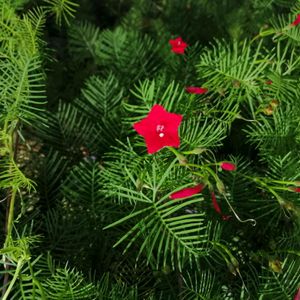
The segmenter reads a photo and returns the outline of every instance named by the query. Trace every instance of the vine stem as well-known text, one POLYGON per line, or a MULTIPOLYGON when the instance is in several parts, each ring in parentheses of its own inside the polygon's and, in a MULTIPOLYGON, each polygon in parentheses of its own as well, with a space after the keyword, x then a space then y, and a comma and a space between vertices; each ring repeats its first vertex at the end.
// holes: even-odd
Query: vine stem
POLYGON ((11 238, 12 229, 13 225, 14 217, 14 209, 16 196, 17 190, 15 189, 13 189, 11 195, 11 196, 8 202, 8 207, 9 205, 8 212, 6 228, 6 237, 4 245, 4 248, 7 247, 11 238))
POLYGON ((17 266, 13 277, 11 281, 2 298, 2 300, 4 300, 8 299, 8 297, 12 288, 16 281, 18 277, 21 270, 23 264, 23 260, 19 260, 17 264, 17 266))
POLYGON ((234 209, 225 195, 223 195, 228 205, 238 221, 242 223, 245 223, 250 222, 252 226, 256 226, 257 222, 255 219, 251 218, 243 220, 241 219, 234 209))
MULTIPOLYGON (((7 197, 6 218, 5 226, 4 231, 6 235, 4 245, 4 249, 8 246, 11 239, 13 225, 14 219, 14 213, 15 201, 17 192, 17 188, 12 187, 10 192, 7 197)), ((19 138, 17 131, 18 124, 17 123, 13 130, 10 130, 11 133, 6 142, 6 146, 9 150, 9 157, 11 161, 15 161, 17 156, 17 150, 18 146, 19 138)), ((6 289, 9 279, 9 274, 8 272, 10 267, 7 263, 7 258, 3 255, 4 266, 5 272, 3 280, 2 300, 6 299, 8 295, 9 289, 6 289), (7 294, 6 298, 3 297, 7 294)), ((9 130, 7 121, 4 127, 5 132, 9 130)), ((16 280, 16 278, 14 278, 13 285, 16 280)), ((11 282, 9 287, 12 288, 11 282)), ((16 274, 18 273, 16 269, 16 274)))

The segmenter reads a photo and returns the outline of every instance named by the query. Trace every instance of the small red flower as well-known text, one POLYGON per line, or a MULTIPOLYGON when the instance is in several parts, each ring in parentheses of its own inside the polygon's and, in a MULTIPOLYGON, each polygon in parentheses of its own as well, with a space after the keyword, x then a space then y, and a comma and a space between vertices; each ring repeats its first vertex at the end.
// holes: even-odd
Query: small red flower
POLYGON ((272 85, 273 83, 273 81, 271 80, 267 80, 265 83, 265 84, 272 85))
POLYGON ((189 188, 185 188, 179 191, 175 192, 170 195, 170 199, 176 199, 189 197, 196 194, 201 193, 204 187, 204 185, 200 184, 197 185, 189 188))
POLYGON ((299 24, 300 22, 300 15, 299 13, 296 17, 295 21, 290 25, 295 26, 299 24))
POLYGON ((214 208, 217 213, 221 215, 223 220, 226 221, 230 219, 232 217, 228 215, 223 215, 220 207, 216 199, 215 193, 212 190, 211 194, 212 202, 214 208))
POLYGON ((300 287, 294 297, 294 300, 300 300, 300 287))
POLYGON ((136 132, 144 137, 148 152, 150 154, 154 153, 167 146, 179 147, 180 143, 178 129, 182 120, 183 116, 179 114, 171 113, 167 112, 161 105, 155 104, 152 108, 147 117, 138 122, 136 122, 133 126, 136 132))
POLYGON ((169 44, 172 46, 171 51, 177 54, 184 54, 185 50, 185 48, 189 45, 183 41, 181 37, 177 37, 179 38, 169 40, 169 44))
POLYGON ((213 205, 214 208, 217 213, 222 214, 221 209, 216 199, 215 193, 213 192, 211 192, 211 196, 213 205))
POLYGON ((289 190, 294 191, 292 192, 300 193, 300 187, 289 187, 289 190))
POLYGON ((220 165, 220 167, 224 170, 228 171, 232 171, 236 170, 236 165, 232 163, 228 162, 222 162, 220 165))
POLYGON ((186 90, 188 93, 195 94, 204 94, 208 92, 208 89, 206 88, 199 87, 189 86, 191 87, 187 87, 186 90))

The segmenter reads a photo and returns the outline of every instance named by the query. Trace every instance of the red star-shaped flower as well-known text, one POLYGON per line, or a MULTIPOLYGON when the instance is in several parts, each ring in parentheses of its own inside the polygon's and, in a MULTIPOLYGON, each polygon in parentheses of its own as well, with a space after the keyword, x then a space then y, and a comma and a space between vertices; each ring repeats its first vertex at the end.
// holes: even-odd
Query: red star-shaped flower
POLYGON ((182 115, 167 112, 161 105, 156 104, 152 108, 147 117, 138 122, 136 122, 133 126, 137 133, 144 137, 148 152, 150 154, 154 153, 167 146, 179 147, 180 141, 178 131, 179 126, 182 120, 182 115))
POLYGON ((169 44, 172 46, 171 51, 177 54, 184 54, 185 48, 189 45, 183 41, 181 37, 177 37, 179 38, 169 40, 169 44))
POLYGON ((300 14, 298 14, 295 20, 291 25, 294 26, 298 25, 299 23, 300 25, 300 14))

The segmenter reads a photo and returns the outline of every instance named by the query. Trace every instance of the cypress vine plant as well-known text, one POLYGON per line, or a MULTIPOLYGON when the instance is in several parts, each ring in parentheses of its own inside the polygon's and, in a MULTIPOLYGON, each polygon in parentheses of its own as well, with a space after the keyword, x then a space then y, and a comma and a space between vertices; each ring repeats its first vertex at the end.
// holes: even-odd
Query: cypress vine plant
POLYGON ((1 299, 192 299, 300 299, 300 236, 299 87, 300 1, 280 0, 215 1, 199 0, 150 1, 142 0, 107 1, 76 0, 0 0, 0 180, 2 241, 1 256, 1 299))

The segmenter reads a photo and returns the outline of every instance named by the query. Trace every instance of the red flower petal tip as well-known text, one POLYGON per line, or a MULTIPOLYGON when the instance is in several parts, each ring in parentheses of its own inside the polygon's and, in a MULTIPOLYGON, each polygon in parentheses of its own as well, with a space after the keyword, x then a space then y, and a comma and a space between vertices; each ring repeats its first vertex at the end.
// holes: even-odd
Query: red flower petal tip
POLYGON ((216 199, 215 193, 213 192, 211 192, 212 203, 215 210, 218 214, 222 214, 221 209, 216 199))
POLYGON ((223 170, 230 171, 235 171, 236 169, 236 165, 232 163, 228 162, 222 162, 220 165, 220 166, 223 170))
POLYGON ((233 216, 227 215, 222 215, 222 220, 227 221, 233 216))
MULTIPOLYGON (((294 191, 292 192, 300 193, 300 187, 289 187, 289 190, 294 191)), ((300 300, 300 299, 299 298, 299 300, 300 300)))
POLYGON ((233 216, 227 215, 222 214, 221 208, 220 207, 218 203, 214 192, 212 190, 211 195, 212 203, 215 211, 219 214, 221 215, 223 221, 227 221, 233 216))
POLYGON ((295 21, 290 25, 295 26, 299 24, 300 24, 300 15, 299 13, 296 17, 295 21))
POLYGON ((189 86, 191 87, 187 87, 186 90, 188 93, 195 94, 204 94, 208 92, 208 89, 206 88, 199 87, 189 86))
POLYGON ((183 117, 182 115, 168 112, 165 110, 163 106, 156 104, 152 108, 147 117, 138 122, 134 123, 133 127, 137 132, 139 134, 144 137, 147 148, 149 154, 152 154, 167 146, 178 147, 180 146, 180 142, 178 130, 183 117))
POLYGON ((183 41, 181 37, 177 37, 179 38, 169 40, 169 44, 172 46, 171 51, 177 54, 184 54, 185 50, 185 48, 189 45, 183 41))
POLYGON ((293 300, 300 300, 300 287, 295 295, 293 300))
POLYGON ((204 187, 204 185, 200 184, 197 185, 189 188, 185 188, 179 191, 172 193, 170 196, 169 195, 170 199, 175 199, 186 198, 196 194, 201 193, 204 187))

